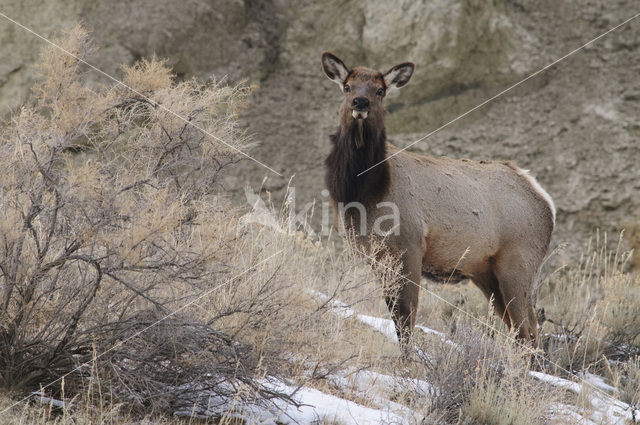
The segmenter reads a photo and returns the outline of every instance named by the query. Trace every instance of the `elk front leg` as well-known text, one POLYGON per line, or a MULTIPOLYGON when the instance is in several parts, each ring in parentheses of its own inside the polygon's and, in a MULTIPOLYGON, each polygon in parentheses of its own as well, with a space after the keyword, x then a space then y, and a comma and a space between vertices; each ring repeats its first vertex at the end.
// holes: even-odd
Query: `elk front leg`
POLYGON ((397 335, 403 355, 408 358, 411 352, 410 347, 410 343, 413 329, 415 324, 418 304, 420 279, 421 275, 421 266, 419 261, 412 261, 405 257, 403 260, 403 277, 399 279, 397 283, 393 288, 389 288, 389 293, 386 295, 385 300, 394 321, 397 335))

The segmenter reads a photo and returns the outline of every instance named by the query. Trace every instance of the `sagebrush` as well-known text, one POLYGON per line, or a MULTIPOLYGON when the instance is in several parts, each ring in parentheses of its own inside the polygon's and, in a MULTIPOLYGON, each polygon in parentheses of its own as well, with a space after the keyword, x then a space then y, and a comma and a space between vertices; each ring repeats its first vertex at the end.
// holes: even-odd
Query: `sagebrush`
MULTIPOLYGON (((249 92, 245 86, 227 86, 215 82, 177 81, 163 62, 153 58, 123 68, 123 84, 93 85, 82 80, 87 68, 81 61, 93 52, 87 31, 78 27, 56 42, 76 58, 50 47, 44 52, 40 80, 30 100, 3 127, 0 157, 0 387, 22 393, 45 386, 44 390, 59 395, 64 381, 68 394, 86 394, 92 385, 99 385, 101 394, 123 404, 128 410, 178 412, 200 411, 221 416, 235 405, 268 403, 273 397, 289 402, 288 396, 263 388, 259 379, 282 370, 294 351, 303 362, 306 351, 316 353, 318 344, 309 342, 309 329, 321 329, 335 320, 310 294, 295 288, 303 269, 311 282, 321 280, 311 271, 321 269, 336 278, 321 283, 335 292, 361 285, 354 275, 326 255, 313 255, 324 248, 300 235, 262 229, 245 222, 220 192, 218 177, 223 168, 241 159, 250 142, 238 127, 236 114, 249 92)), ((345 353, 343 358, 332 356, 330 360, 338 363, 354 355, 345 353)))

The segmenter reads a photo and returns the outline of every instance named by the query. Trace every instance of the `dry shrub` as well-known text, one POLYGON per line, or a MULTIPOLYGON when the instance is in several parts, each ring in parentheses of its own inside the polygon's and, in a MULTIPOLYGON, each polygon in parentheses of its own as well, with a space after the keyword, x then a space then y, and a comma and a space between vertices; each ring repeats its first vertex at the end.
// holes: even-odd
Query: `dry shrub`
MULTIPOLYGON (((256 363, 251 350, 193 317, 173 317, 127 341, 151 320, 163 317, 202 294, 208 288, 231 277, 237 268, 222 261, 236 252, 231 243, 237 235, 226 229, 229 221, 228 207, 212 196, 218 172, 239 157, 236 149, 246 147, 246 140, 236 127, 234 111, 246 96, 246 89, 191 82, 174 83, 171 73, 156 58, 125 69, 125 82, 144 94, 145 98, 119 85, 91 90, 81 83, 82 63, 51 48, 44 53, 41 82, 35 89, 30 105, 22 108, 2 131, 0 162, 0 291, 0 386, 20 392, 47 384, 85 363, 99 352, 99 377, 114 395, 146 394, 142 405, 170 407, 170 403, 156 402, 158 394, 168 393, 166 386, 194 382, 193 373, 215 376, 214 382, 202 382, 202 387, 219 389, 218 381, 247 383, 256 363), (192 123, 230 144, 222 144, 188 124, 192 123), (217 232, 202 224, 225 222, 217 232)), ((78 27, 59 43, 68 51, 83 59, 91 50, 87 33, 78 27)), ((262 249, 256 249, 239 268, 257 263, 262 249)), ((87 372, 81 367, 68 381, 87 372)))
MULTIPOLYGON (((175 84, 169 71, 158 60, 145 61, 125 70, 125 82, 145 92, 146 99, 118 85, 90 90, 82 81, 83 64, 77 60, 50 47, 44 54, 41 82, 33 89, 33 97, 3 129, 0 159, 0 273, 0 386, 21 391, 49 383, 89 360, 94 352, 105 353, 117 342, 125 340, 142 314, 164 315, 231 273, 214 260, 228 251, 229 234, 222 232, 206 246, 196 244, 200 221, 216 213, 210 199, 217 174, 225 165, 239 159, 235 149, 222 145, 159 106, 164 105, 210 133, 223 137, 238 149, 247 143, 233 122, 235 106, 244 100, 244 89, 199 84, 193 81, 175 84)), ((88 34, 78 27, 57 43, 81 59, 91 52, 88 34)), ((109 363, 113 355, 105 355, 99 360, 109 363)))
MULTIPOLYGON (((31 99, 1 131, 0 164, 0 387, 22 393, 45 386, 44 391, 60 398, 63 381, 69 396, 81 396, 91 405, 119 406, 137 414, 155 411, 231 418, 245 409, 268 408, 291 399, 264 386, 262 378, 277 374, 297 381, 314 379, 362 355, 361 340, 349 333, 357 326, 335 315, 331 301, 338 298, 352 305, 380 296, 379 278, 349 251, 337 256, 325 245, 292 228, 285 217, 276 217, 272 227, 251 223, 218 194, 217 179, 224 167, 242 158, 236 149, 246 149, 249 141, 237 127, 235 114, 247 95, 247 89, 193 81, 177 82, 162 62, 154 58, 124 68, 124 82, 137 92, 118 84, 90 89, 82 80, 84 64, 54 49, 44 52, 42 78, 31 99)), ((91 51, 88 34, 79 26, 57 43, 79 58, 85 58, 91 51)))

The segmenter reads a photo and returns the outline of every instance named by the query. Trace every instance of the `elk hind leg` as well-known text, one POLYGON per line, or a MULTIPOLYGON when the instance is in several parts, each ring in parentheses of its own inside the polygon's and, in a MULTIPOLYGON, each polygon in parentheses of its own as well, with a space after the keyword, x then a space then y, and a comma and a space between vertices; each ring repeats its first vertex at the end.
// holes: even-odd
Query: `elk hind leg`
POLYGON ((491 270, 481 274, 473 277, 474 284, 480 288, 488 300, 492 302, 496 315, 504 321, 508 320, 506 309, 499 286, 499 282, 491 270))
POLYGON ((516 251, 508 255, 501 256, 496 263, 494 272, 498 280, 499 291, 507 313, 503 318, 508 327, 518 329, 518 338, 532 342, 536 346, 538 337, 537 322, 534 307, 534 294, 535 280, 537 273, 537 266, 528 261, 516 251))

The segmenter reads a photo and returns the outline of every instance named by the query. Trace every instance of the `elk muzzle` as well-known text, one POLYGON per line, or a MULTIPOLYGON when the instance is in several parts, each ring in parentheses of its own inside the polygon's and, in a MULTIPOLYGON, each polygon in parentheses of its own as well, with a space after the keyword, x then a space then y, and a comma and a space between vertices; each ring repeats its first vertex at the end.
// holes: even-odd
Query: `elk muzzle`
POLYGON ((365 97, 357 97, 353 99, 353 104, 352 115, 354 119, 366 119, 368 115, 369 99, 365 97))

